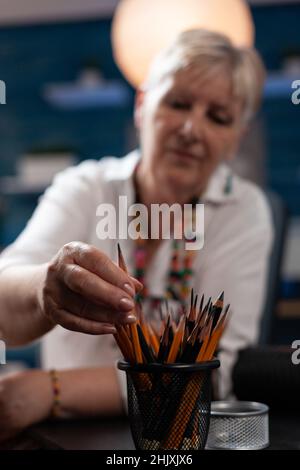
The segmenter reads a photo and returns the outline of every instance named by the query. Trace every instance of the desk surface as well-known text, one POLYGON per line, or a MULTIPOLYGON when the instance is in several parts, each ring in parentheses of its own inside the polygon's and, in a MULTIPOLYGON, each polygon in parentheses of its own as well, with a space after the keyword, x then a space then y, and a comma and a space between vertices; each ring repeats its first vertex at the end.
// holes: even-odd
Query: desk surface
MULTIPOLYGON (((31 428, 28 433, 32 439, 36 441, 40 447, 46 449, 85 450, 130 450, 134 449, 134 445, 131 436, 129 425, 126 419, 111 419, 93 419, 76 421, 54 422, 45 422, 31 428)), ((300 413, 284 415, 274 414, 270 416, 269 420, 270 428, 270 445, 268 449, 273 450, 300 450, 300 413)))

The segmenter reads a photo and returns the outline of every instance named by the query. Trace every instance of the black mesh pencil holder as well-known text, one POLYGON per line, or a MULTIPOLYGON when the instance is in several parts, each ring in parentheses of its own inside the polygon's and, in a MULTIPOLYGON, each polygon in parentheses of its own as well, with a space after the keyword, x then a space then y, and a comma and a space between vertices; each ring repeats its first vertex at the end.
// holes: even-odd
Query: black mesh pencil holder
POLYGON ((210 416, 211 396, 211 371, 221 365, 217 359, 212 361, 193 364, 146 364, 132 365, 124 361, 118 361, 118 368, 126 372, 127 379, 128 409, 131 430, 136 449, 143 450, 195 450, 204 449, 208 433, 210 416))

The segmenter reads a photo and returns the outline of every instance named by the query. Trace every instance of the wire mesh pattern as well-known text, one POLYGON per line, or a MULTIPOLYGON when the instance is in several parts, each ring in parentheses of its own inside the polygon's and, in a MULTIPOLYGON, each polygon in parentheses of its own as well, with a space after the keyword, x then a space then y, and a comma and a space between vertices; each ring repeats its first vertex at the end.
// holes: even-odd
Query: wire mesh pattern
POLYGON ((207 443, 207 448, 214 449, 250 450, 256 450, 264 448, 269 444, 268 413, 264 413, 259 415, 239 417, 219 416, 211 416, 209 432, 207 443))
POLYGON ((201 370, 195 370, 194 365, 181 371, 179 367, 173 366, 173 370, 167 371, 165 369, 153 368, 151 372, 137 372, 129 364, 126 369, 127 375, 128 409, 132 435, 136 448, 140 450, 195 450, 204 449, 207 439, 210 416, 211 390, 211 369, 219 365, 218 361, 211 361, 206 368, 204 363, 201 370))

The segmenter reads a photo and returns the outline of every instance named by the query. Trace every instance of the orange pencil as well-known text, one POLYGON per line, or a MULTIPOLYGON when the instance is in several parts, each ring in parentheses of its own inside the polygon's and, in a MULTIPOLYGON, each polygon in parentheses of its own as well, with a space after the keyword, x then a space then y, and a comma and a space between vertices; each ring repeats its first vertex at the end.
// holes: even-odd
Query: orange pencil
POLYGON ((153 330, 151 325, 149 324, 148 323, 148 327, 150 342, 152 347, 155 354, 157 355, 159 350, 159 342, 157 336, 153 330))
MULTIPOLYGON (((129 326, 133 347, 134 355, 137 363, 143 363, 143 360, 141 348, 139 342, 138 332, 137 329, 136 323, 137 322, 129 324, 129 326)), ((118 244, 118 263, 120 268, 127 273, 128 271, 123 257, 119 243, 118 244)), ((135 309, 131 311, 135 314, 136 314, 135 309)))
POLYGON ((118 334, 114 335, 116 339, 117 337, 121 342, 126 352, 125 356, 121 348, 121 350, 125 358, 126 359, 130 361, 128 362, 134 363, 134 358, 135 360, 134 354, 132 349, 132 345, 126 333, 126 331, 123 326, 117 325, 116 324, 117 333, 118 334))
POLYGON ((182 316, 178 325, 177 330, 175 333, 173 340, 167 359, 166 363, 173 363, 176 359, 179 348, 183 338, 184 330, 184 326, 185 320, 184 316, 182 316))
POLYGON ((211 340, 205 352, 204 357, 205 355, 204 360, 211 360, 218 345, 220 339, 226 327, 226 321, 227 313, 229 309, 228 305, 222 317, 220 317, 219 321, 213 332, 211 340))
POLYGON ((212 317, 210 317, 207 325, 204 327, 203 332, 203 343, 201 348, 196 359, 196 362, 200 362, 203 361, 204 355, 209 341, 211 336, 212 324, 212 317))

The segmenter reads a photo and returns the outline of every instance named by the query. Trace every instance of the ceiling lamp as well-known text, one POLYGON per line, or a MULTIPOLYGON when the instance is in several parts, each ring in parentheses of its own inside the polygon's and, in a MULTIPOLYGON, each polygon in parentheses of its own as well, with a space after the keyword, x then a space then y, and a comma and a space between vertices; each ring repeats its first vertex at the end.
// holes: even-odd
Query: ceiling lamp
POLYGON ((170 43, 179 32, 195 28, 203 28, 222 33, 230 37, 234 44, 238 46, 252 46, 254 41, 254 25, 249 7, 244 0, 121 0, 114 15, 112 30, 112 39, 115 61, 129 82, 136 87, 142 83, 146 76, 149 65, 157 52, 170 43))

